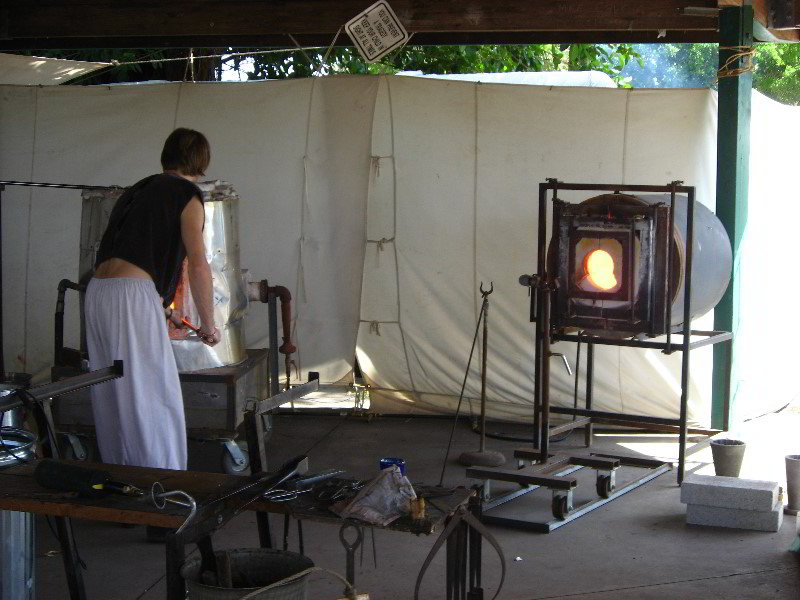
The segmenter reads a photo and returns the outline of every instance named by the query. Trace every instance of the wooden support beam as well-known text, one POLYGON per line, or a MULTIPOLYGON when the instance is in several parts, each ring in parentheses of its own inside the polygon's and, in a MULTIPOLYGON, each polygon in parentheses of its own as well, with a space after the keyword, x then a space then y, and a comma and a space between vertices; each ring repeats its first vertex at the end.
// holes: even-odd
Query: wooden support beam
POLYGON ((759 34, 758 39, 762 41, 774 41, 797 42, 800 38, 800 0, 752 0, 752 6, 756 25, 766 31, 766 37, 759 34), (776 13, 778 14, 778 23, 774 22, 776 13), (765 39, 770 37, 775 39, 765 39))
MULTIPOLYGON (((173 46, 178 39, 204 39, 209 45, 240 45, 238 40, 273 38, 285 47, 287 36, 321 36, 327 44, 345 23, 365 8, 365 0, 190 0, 175 0, 165 3, 148 0, 134 0, 122 3, 115 0, 44 0, 36 2, 12 2, 4 0, 0 13, 0 38, 6 47, 16 40, 53 47, 60 40, 105 40, 121 46, 126 40, 171 38, 173 46)), ((717 17, 686 15, 681 12, 688 5, 712 9, 717 7, 717 0, 435 0, 392 0, 391 5, 408 31, 433 40, 439 34, 494 34, 499 36, 537 32, 603 32, 617 34, 611 39, 622 39, 634 32, 645 32, 650 36, 659 32, 704 32, 708 37, 717 30, 717 17)))
MULTIPOLYGON (((726 386, 730 385, 730 408, 735 416, 735 401, 739 383, 737 335, 740 315, 740 278, 741 248, 747 222, 748 200, 752 74, 745 72, 735 76, 721 77, 719 81, 718 118, 716 214, 727 230, 733 248, 733 265, 731 283, 714 312, 714 330, 732 331, 733 335, 731 372, 729 379, 726 367, 726 350, 723 343, 715 345, 712 381, 712 428, 728 430, 725 399, 726 386)), ((751 6, 722 9, 720 17, 720 41, 719 64, 723 64, 739 51, 734 48, 743 46, 750 47, 753 43, 753 10, 751 6)), ((745 66, 741 57, 730 68, 745 66)))

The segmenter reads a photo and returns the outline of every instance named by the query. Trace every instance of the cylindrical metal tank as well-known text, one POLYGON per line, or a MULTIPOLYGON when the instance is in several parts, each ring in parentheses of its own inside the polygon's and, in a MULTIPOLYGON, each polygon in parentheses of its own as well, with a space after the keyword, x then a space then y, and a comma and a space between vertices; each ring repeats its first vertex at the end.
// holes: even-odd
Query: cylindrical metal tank
MULTIPOLYGON (((724 226, 714 213, 701 203, 694 201, 694 214, 692 266, 692 283, 690 305, 690 315, 692 319, 702 316, 715 307, 727 289, 731 277, 732 261, 732 247, 724 226)), ((688 198, 683 195, 677 195, 675 200, 672 260, 673 295, 671 315, 673 330, 682 327, 684 318, 685 279, 687 216, 688 198)), ((661 203, 670 205, 670 194, 662 195, 643 195, 635 197, 643 203, 652 204, 661 203)))
MULTIPOLYGON (((33 514, 13 511, 0 511, 0 594, 0 600, 31 600, 35 597, 34 542, 34 523, 33 514)), ((0 445, 0 470, 34 458, 35 435, 19 428, 3 427, 1 431, 2 441, 0 445)))
MULTIPOLYGON (((198 183, 203 195, 205 215, 204 236, 206 255, 212 268, 215 322, 222 336, 220 343, 213 347, 206 346, 190 330, 170 328, 170 337, 179 371, 184 372, 236 364, 245 359, 246 353, 242 319, 248 304, 245 286, 242 280, 239 255, 238 232, 238 196, 230 183, 220 181, 198 183)), ((106 228, 110 214, 123 189, 87 190, 83 192, 83 208, 80 251, 80 281, 86 283, 92 275, 98 245, 106 228)), ((177 314, 194 324, 200 325, 196 308, 192 298, 184 266, 174 305, 177 314)))
MULTIPOLYGON (((203 193, 205 215, 204 238, 207 259, 211 265, 213 284, 214 320, 221 334, 221 341, 213 347, 203 344, 197 335, 187 329, 176 329, 170 326, 170 336, 178 369, 183 372, 237 364, 246 358, 246 351, 243 327, 243 318, 248 305, 247 293, 243 281, 240 265, 238 235, 238 196, 229 183, 216 181, 197 184, 203 193)), ((185 263, 174 303, 174 310, 192 323, 199 325, 199 315, 191 295, 185 263)))

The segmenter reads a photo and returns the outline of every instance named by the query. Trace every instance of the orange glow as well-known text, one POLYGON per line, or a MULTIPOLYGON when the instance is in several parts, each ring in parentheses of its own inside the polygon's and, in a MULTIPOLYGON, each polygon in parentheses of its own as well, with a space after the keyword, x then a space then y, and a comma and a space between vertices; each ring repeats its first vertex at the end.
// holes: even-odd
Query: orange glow
POLYGON ((617 285, 617 280, 614 274, 614 261, 611 255, 604 250, 597 249, 587 255, 584 262, 584 266, 585 272, 591 284, 602 290, 609 290, 613 288, 617 285))

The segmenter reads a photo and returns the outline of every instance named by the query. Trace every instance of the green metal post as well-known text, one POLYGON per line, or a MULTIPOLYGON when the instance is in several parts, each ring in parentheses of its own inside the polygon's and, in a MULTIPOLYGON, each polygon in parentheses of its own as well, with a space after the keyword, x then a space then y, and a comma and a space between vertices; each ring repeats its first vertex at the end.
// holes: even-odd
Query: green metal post
MULTIPOLYGON (((733 341, 730 347, 732 366, 729 375, 726 366, 728 344, 715 344, 714 350, 712 405, 712 428, 728 430, 739 385, 737 362, 738 352, 736 340, 740 317, 740 276, 741 248, 746 229, 748 210, 748 197, 752 76, 749 71, 743 74, 719 78, 716 214, 724 225, 731 240, 733 252, 733 266, 731 282, 725 294, 715 310, 714 325, 716 330, 732 331, 733 341), (726 404, 726 392, 730 389, 730 404, 726 404)), ((719 61, 721 67, 732 56, 742 51, 736 47, 751 47, 753 43, 753 6, 721 8, 719 23, 719 61)), ((744 60, 740 58, 729 66, 729 70, 744 66, 744 60)))

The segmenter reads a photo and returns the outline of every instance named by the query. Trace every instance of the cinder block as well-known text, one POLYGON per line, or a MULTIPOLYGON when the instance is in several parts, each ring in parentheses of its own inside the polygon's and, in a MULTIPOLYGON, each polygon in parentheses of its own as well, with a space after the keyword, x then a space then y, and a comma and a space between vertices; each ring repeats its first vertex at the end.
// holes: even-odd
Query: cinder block
POLYGON ((684 480, 681 487, 681 502, 685 504, 769 512, 782 497, 782 491, 777 482, 754 480, 720 476, 691 475, 684 480))
POLYGON ((782 502, 778 502, 771 511, 758 511, 717 507, 692 504, 687 505, 686 524, 743 529, 774 532, 778 531, 782 523, 783 515, 783 510, 782 502))

